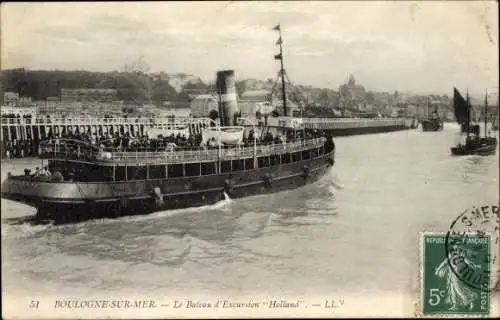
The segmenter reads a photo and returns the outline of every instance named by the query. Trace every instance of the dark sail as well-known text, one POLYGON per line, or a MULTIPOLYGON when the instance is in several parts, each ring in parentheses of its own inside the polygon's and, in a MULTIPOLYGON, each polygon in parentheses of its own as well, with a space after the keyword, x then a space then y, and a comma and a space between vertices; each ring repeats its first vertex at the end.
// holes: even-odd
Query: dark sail
POLYGON ((467 103, 467 102, 456 88, 454 88, 453 102, 454 108, 455 117, 458 124, 468 124, 469 120, 468 117, 469 107, 467 103))

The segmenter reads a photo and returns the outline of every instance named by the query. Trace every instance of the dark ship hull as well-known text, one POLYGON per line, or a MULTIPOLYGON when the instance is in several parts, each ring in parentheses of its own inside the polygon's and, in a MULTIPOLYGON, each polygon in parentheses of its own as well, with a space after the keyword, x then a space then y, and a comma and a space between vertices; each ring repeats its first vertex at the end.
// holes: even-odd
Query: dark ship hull
POLYGON ((422 129, 424 132, 433 131, 441 131, 443 128, 443 124, 441 120, 437 119, 429 119, 421 121, 422 129))
POLYGON ((53 220, 57 223, 80 221, 95 218, 111 218, 130 215, 147 214, 159 211, 209 205, 224 199, 226 195, 232 198, 238 198, 262 194, 267 194, 297 188, 316 181, 325 175, 334 164, 334 152, 320 155, 316 158, 254 170, 193 177, 115 182, 55 182, 33 181, 30 177, 22 176, 11 176, 2 184, 2 197, 27 204, 38 209, 36 218, 41 220, 48 219, 53 220))
POLYGON ((477 141, 472 140, 468 142, 464 145, 460 145, 451 148, 451 153, 454 155, 483 155, 483 156, 495 154, 497 147, 497 139, 494 137, 485 137, 487 138, 482 138, 477 141))

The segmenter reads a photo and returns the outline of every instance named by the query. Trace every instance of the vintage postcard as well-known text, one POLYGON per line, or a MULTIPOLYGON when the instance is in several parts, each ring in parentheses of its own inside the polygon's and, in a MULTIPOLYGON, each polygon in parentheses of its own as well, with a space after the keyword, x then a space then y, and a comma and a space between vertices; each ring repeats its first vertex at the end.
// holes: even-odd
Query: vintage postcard
POLYGON ((1 54, 0 108, 2 296, 2 317, 6 319, 267 318, 399 317, 448 318, 500 317, 499 109, 498 3, 494 1, 192 1, 162 2, 9 2, 0 4, 1 54))

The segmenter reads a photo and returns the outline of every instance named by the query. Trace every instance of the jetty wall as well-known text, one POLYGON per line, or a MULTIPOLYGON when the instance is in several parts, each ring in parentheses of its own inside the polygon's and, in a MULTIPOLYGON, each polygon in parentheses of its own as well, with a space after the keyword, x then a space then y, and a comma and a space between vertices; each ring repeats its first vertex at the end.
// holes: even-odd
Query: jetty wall
POLYGON ((417 119, 393 118, 379 118, 375 119, 357 118, 306 118, 300 119, 297 123, 297 118, 289 117, 279 117, 274 120, 278 126, 285 126, 291 128, 310 130, 317 130, 327 132, 333 136, 344 136, 377 133, 389 132, 416 128, 418 124, 417 119))
MULTIPOLYGON (((63 137, 68 134, 86 134, 90 136, 117 135, 121 136, 127 134, 133 137, 141 136, 147 133, 152 136, 163 130, 174 132, 180 130, 189 133, 201 133, 203 128, 214 125, 209 118, 177 118, 173 119, 165 118, 89 118, 77 117, 67 118, 36 115, 30 116, 16 117, 2 117, 0 135, 3 158, 5 155, 4 148, 19 149, 15 154, 19 155, 24 148, 23 155, 37 155, 39 141, 49 138, 63 137)), ((324 131, 334 136, 342 136, 375 133, 388 132, 412 128, 415 120, 409 119, 362 119, 340 118, 307 118, 301 119, 289 117, 269 118, 268 125, 272 126, 293 128, 300 121, 299 129, 324 131)))

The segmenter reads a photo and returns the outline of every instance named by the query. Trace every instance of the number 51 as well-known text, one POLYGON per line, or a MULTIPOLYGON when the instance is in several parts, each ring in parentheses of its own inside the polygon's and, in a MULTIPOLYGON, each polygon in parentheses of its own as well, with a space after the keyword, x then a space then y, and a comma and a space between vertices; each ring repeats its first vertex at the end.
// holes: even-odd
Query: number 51
POLYGON ((39 301, 37 300, 34 301, 32 300, 29 305, 29 308, 33 308, 37 309, 39 305, 39 301))

